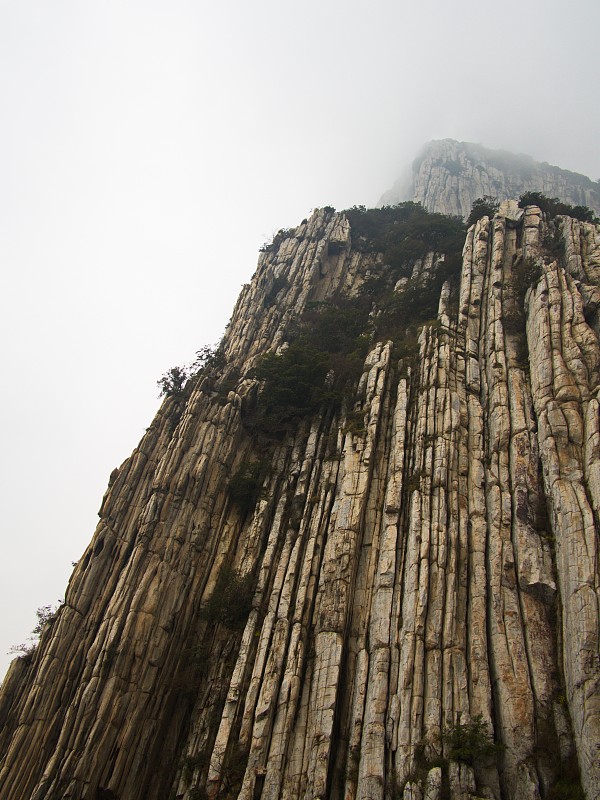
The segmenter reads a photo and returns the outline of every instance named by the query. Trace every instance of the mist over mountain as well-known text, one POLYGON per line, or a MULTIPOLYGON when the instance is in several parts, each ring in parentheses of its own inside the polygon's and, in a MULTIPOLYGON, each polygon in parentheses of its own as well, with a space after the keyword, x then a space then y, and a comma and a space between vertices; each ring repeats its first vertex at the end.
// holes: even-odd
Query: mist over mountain
POLYGON ((409 174, 399 180, 380 198, 379 205, 390 205, 409 200, 421 202, 429 211, 461 216, 466 219, 475 200, 484 196, 491 196, 501 200, 517 198, 527 191, 534 191, 570 204, 586 206, 600 214, 600 184, 585 176, 545 163, 537 162, 529 156, 501 150, 492 150, 477 144, 444 139, 427 143, 413 163, 409 174))

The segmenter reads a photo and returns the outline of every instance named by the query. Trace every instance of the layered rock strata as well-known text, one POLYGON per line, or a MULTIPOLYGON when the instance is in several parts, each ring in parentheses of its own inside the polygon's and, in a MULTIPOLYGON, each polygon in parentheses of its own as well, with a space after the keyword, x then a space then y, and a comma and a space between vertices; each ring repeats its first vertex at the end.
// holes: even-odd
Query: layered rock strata
MULTIPOLYGON (((507 203, 493 219, 483 218, 467 232, 459 284, 442 288, 437 320, 421 327, 416 354, 398 358, 398 342, 372 340, 353 402, 325 408, 282 437, 265 441, 246 423, 259 388, 251 370, 264 352, 284 350, 295 320, 308 304, 358 292, 366 274, 381 266, 380 255, 355 250, 347 217, 324 209, 281 237, 260 257, 256 275, 241 293, 222 345, 226 367, 191 380, 181 396, 168 397, 133 455, 113 474, 101 507, 99 527, 71 578, 64 603, 31 660, 16 659, 1 690, 0 794, 5 800, 214 798, 404 800, 487 798, 529 800, 549 797, 566 779, 576 786, 578 763, 587 800, 600 799, 599 517, 600 510, 599 337, 600 228, 565 217, 545 221, 539 209, 507 203), (242 623, 208 612, 228 569, 252 594, 242 623), (242 508, 227 487, 244 463, 267 464, 254 506, 242 508), (525 265, 531 277, 523 312, 519 293, 525 265), (462 752, 452 738, 470 732, 473 740, 462 752)), ((423 274, 424 263, 415 262, 413 281, 423 274)))
POLYGON ((392 188, 381 197, 380 205, 391 205, 408 200, 422 203, 429 211, 461 216, 466 219, 475 200, 487 195, 503 200, 517 198, 527 191, 533 191, 575 206, 580 205, 587 206, 600 214, 600 185, 585 176, 544 163, 537 162, 528 156, 492 150, 476 144, 445 139, 429 142, 413 164, 411 174, 397 181, 392 188))

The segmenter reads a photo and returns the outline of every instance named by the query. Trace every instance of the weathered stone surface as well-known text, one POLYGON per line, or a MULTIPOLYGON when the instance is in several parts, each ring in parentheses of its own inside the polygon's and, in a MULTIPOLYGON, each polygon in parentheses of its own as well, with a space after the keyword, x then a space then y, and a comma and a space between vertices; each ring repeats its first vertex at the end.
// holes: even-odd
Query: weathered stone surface
MULTIPOLYGON (((506 200, 517 198, 526 191, 540 192, 548 197, 557 197, 568 204, 588 206, 600 214, 600 190, 597 183, 584 176, 544 163, 537 162, 528 156, 492 150, 477 144, 445 139, 429 142, 413 164, 411 174, 395 183, 392 189, 385 193, 380 200, 380 205, 391 205, 408 200, 420 201, 429 211, 461 216, 466 219, 475 200, 487 195, 506 200)), ((515 214, 509 212, 508 217, 514 220, 515 214)))
MULTIPOLYGON (((261 354, 285 348, 293 321, 309 303, 356 292, 378 256, 354 250, 346 217, 323 209, 261 253, 256 274, 239 298, 223 344, 227 364, 220 375, 205 374, 189 383, 182 396, 167 399, 135 452, 110 479, 97 531, 71 579, 64 604, 30 662, 16 660, 0 693, 0 795, 7 800, 217 798, 388 800, 392 798, 530 800, 544 798, 576 755, 587 800, 600 799, 599 517, 600 509, 600 353, 596 315, 600 294, 600 234, 598 228, 566 218, 547 221, 536 207, 520 212, 508 203, 494 219, 482 218, 467 234, 458 291, 442 287, 438 320, 420 328, 418 357, 398 359, 397 343, 372 341, 353 402, 315 414, 290 434, 262 443, 243 420, 258 391, 252 370, 261 354), (251 601, 243 627, 207 613, 225 567, 251 582, 251 601), (503 748, 486 756, 453 754, 447 733, 475 721, 503 748), (257 460, 264 464, 261 491, 253 508, 242 509, 227 488, 239 467, 257 460), (518 271, 532 262, 540 268, 526 295, 526 315, 517 314, 518 271), (563 245, 547 249, 557 230, 563 245)), ((414 267, 425 282, 443 262, 433 253, 414 267)))

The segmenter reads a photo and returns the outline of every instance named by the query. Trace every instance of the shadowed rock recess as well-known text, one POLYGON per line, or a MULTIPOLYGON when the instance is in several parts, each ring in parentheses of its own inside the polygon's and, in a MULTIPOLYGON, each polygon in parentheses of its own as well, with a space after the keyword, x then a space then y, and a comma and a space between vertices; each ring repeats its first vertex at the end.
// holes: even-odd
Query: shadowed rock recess
POLYGON ((418 212, 412 234, 403 225, 415 206, 376 211, 319 209, 296 229, 281 232, 261 254, 255 276, 243 289, 217 355, 164 403, 136 450, 111 477, 94 537, 74 571, 63 604, 32 657, 14 660, 0 696, 1 797, 5 800, 196 800, 200 798, 392 800, 600 798, 600 660, 599 656, 600 370, 600 226, 506 202, 492 219, 484 217, 460 236, 458 251, 441 253, 434 241, 451 241, 438 216, 418 212))

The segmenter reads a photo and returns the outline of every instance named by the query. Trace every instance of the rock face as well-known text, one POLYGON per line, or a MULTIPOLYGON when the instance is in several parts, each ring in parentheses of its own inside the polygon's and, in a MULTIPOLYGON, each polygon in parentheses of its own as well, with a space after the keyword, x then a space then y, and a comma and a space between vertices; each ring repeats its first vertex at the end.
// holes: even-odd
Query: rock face
POLYGON ((422 203, 429 211, 461 216, 466 219, 475 200, 486 195, 493 196, 501 200, 517 198, 526 191, 539 192, 548 197, 557 197, 566 204, 587 206, 600 214, 600 185, 585 176, 543 163, 537 162, 528 156, 492 150, 476 144, 446 139, 429 142, 413 164, 411 177, 398 181, 380 200, 381 205, 391 205, 408 200, 422 203))
MULTIPOLYGON (((403 800, 535 800, 548 797, 577 797, 579 774, 588 800, 600 799, 600 394, 600 228, 568 217, 544 218, 538 208, 505 203, 494 219, 483 218, 467 232, 461 267, 441 288, 437 318, 419 326, 417 340, 371 336, 358 383, 342 402, 332 401, 273 436, 250 424, 261 397, 253 370, 267 351, 284 354, 298 318, 316 304, 356 296, 367 280, 385 269, 381 253, 360 243, 346 214, 320 209, 295 230, 282 232, 259 258, 257 273, 238 299, 219 359, 166 401, 132 456, 111 477, 94 537, 71 577, 65 601, 31 658, 14 661, 0 694, 0 796, 6 800, 146 800, 215 798, 403 800)), ((398 298, 414 282, 425 285, 445 261, 435 252, 408 262, 413 277, 395 283, 398 298)))

